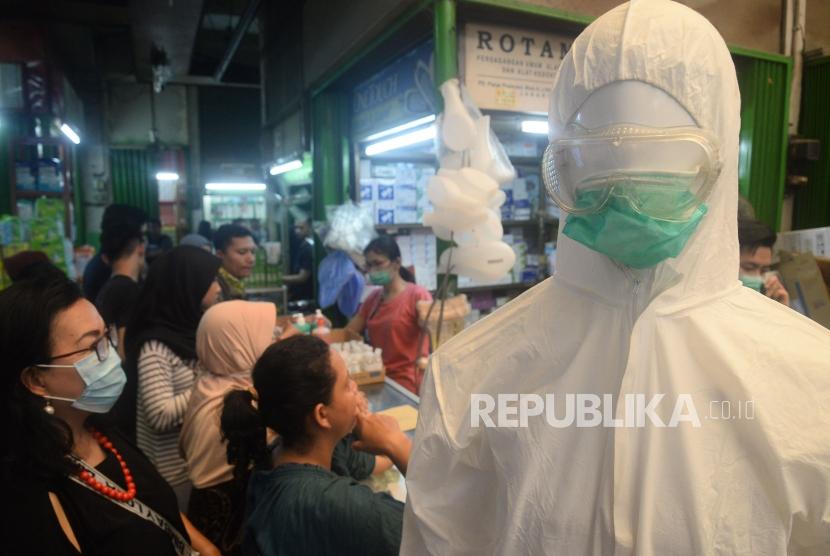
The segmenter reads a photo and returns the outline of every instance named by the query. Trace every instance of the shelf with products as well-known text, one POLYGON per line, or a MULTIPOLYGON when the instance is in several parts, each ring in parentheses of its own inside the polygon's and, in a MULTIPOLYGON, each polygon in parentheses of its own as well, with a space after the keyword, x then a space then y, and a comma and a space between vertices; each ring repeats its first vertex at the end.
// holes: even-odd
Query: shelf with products
POLYGON ((58 199, 62 201, 62 219, 65 237, 73 236, 71 147, 65 139, 51 137, 14 137, 8 143, 9 161, 10 204, 14 214, 24 217, 35 214, 35 203, 41 198, 58 199))
POLYGON ((379 224, 375 225, 375 229, 381 231, 389 232, 393 232, 397 230, 418 229, 424 229, 428 228, 421 223, 402 223, 398 224, 379 224))
POLYGON ((19 190, 16 193, 16 198, 35 199, 42 197, 53 198, 63 198, 64 196, 63 192, 34 191, 25 191, 19 190))
POLYGON ((257 219, 264 222, 266 215, 266 200, 264 194, 226 194, 218 195, 212 194, 203 196, 203 207, 205 218, 215 227, 239 219, 248 220, 257 219))
MULTIPOLYGON (((508 183, 500 184, 507 200, 499 210, 504 234, 503 241, 516 252, 516 264, 500 284, 477 284, 460 276, 457 291, 493 300, 519 294, 548 276, 552 267, 558 219, 558 209, 547 203, 540 175, 540 159, 546 144, 546 136, 524 134, 521 130, 521 116, 509 113, 500 113, 494 117, 493 131, 505 146, 506 152, 516 171, 516 178, 508 183)), ((367 144, 358 142, 355 155, 358 161, 356 202, 370 207, 376 230, 396 236, 401 244, 401 237, 415 233, 431 233, 430 228, 422 225, 423 213, 432 210, 426 194, 426 186, 430 177, 439 171, 434 141, 402 148, 379 156, 365 156, 367 144)))

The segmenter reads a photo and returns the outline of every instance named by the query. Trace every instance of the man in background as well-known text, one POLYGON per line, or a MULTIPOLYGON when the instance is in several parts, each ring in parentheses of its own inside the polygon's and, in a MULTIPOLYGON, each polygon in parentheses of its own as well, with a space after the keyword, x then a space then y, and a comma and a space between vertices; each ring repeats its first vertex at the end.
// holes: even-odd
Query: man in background
POLYGON ((251 275, 256 259, 256 245, 250 230, 242 226, 231 224, 227 224, 218 228, 214 234, 214 245, 217 255, 222 261, 218 276, 221 289, 221 299, 225 301, 233 299, 244 299, 246 295, 244 281, 251 275))
MULTIPOLYGON (((106 208, 102 217, 101 226, 102 237, 119 227, 124 226, 140 231, 147 218, 146 213, 140 208, 122 204, 112 204, 106 208)), ((89 261, 84 270, 83 277, 83 291, 86 298, 94 303, 100 291, 111 275, 111 267, 103 260, 100 251, 89 261)))
POLYGON ((252 233, 254 239, 257 245, 260 245, 267 240, 267 235, 266 231, 262 227, 260 220, 256 218, 250 219, 250 229, 252 233))
POLYGON ((290 260, 290 274, 283 276, 283 282, 288 286, 289 300, 304 300, 313 299, 313 283, 312 278, 313 256, 313 242, 311 226, 307 218, 295 221, 294 232, 296 239, 296 248, 292 250, 290 260))
POLYGON ((171 237, 162 233, 162 228, 160 220, 157 217, 148 221, 147 231, 146 236, 147 240, 146 247, 146 257, 148 265, 152 263, 157 257, 165 253, 173 248, 173 243, 171 237))
POLYGON ((139 282, 145 263, 145 249, 141 230, 127 225, 122 225, 108 230, 102 237, 102 258, 110 267, 112 271, 111 276, 101 289, 95 301, 96 307, 107 325, 116 327, 119 340, 119 351, 123 359, 124 334, 140 291, 139 282))
POLYGON ((738 229, 740 248, 740 267, 739 276, 743 284, 789 307, 789 295, 780 280, 777 274, 769 272, 772 264, 772 249, 776 240, 776 233, 765 224, 753 219, 744 218, 739 220, 738 229))

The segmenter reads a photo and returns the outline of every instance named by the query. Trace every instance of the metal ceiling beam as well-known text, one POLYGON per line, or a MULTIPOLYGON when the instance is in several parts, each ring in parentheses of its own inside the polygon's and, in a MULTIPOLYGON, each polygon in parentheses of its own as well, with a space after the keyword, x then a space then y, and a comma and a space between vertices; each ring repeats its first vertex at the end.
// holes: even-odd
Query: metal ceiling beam
POLYGON ((257 83, 249 83, 227 82, 216 81, 212 76, 203 76, 190 75, 172 78, 169 82, 171 84, 201 86, 220 86, 225 87, 248 88, 258 89, 261 86, 257 83))
POLYGON ((154 44, 163 49, 168 57, 173 78, 188 75, 193 47, 201 17, 203 0, 130 0, 129 8, 136 62, 136 70, 139 80, 147 81, 152 79, 152 70, 150 60, 151 49, 154 44))
POLYGON ((244 12, 241 17, 238 24, 234 30, 230 43, 221 60, 214 74, 214 80, 221 81, 223 76, 234 56, 239 46, 256 14, 260 4, 260 0, 249 0, 244 12))

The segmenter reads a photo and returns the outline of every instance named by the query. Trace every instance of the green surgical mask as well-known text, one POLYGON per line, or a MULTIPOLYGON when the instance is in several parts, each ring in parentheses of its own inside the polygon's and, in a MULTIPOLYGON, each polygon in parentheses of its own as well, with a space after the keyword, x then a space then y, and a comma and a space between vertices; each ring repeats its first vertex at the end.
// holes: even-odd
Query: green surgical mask
POLYGON ((755 276, 740 274, 739 277, 743 285, 756 291, 761 292, 764 284, 763 278, 759 276, 755 276))
MULTIPOLYGON (((629 267, 639 269, 649 268, 668 258, 676 257, 683 249, 708 209, 702 202, 689 218, 679 221, 672 221, 653 218, 646 214, 649 205, 664 206, 668 202, 674 202, 676 206, 688 205, 692 195, 686 187, 678 187, 666 184, 659 192, 652 187, 633 192, 636 196, 641 210, 635 210, 628 198, 615 194, 613 190, 600 212, 584 215, 569 214, 563 233, 572 239, 629 267)), ((576 198, 577 206, 595 206, 596 196, 603 195, 605 191, 597 189, 579 191, 576 198)))
POLYGON ((384 271, 369 272, 369 279, 372 285, 377 285, 384 286, 392 282, 392 278, 389 271, 383 270, 384 271))

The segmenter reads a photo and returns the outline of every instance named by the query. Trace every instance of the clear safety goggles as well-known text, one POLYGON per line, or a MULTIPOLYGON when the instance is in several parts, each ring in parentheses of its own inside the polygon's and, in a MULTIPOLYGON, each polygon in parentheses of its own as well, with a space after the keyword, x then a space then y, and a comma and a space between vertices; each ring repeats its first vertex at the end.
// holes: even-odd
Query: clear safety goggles
POLYGON ((588 130, 575 124, 567 129, 564 136, 551 142, 544 152, 541 170, 544 183, 548 193, 554 202, 565 211, 572 214, 589 214, 602 211, 611 196, 625 197, 634 209, 654 218, 669 220, 685 220, 708 198, 720 172, 717 138, 698 128, 680 128, 660 129, 626 125, 612 126, 596 130, 588 130))

